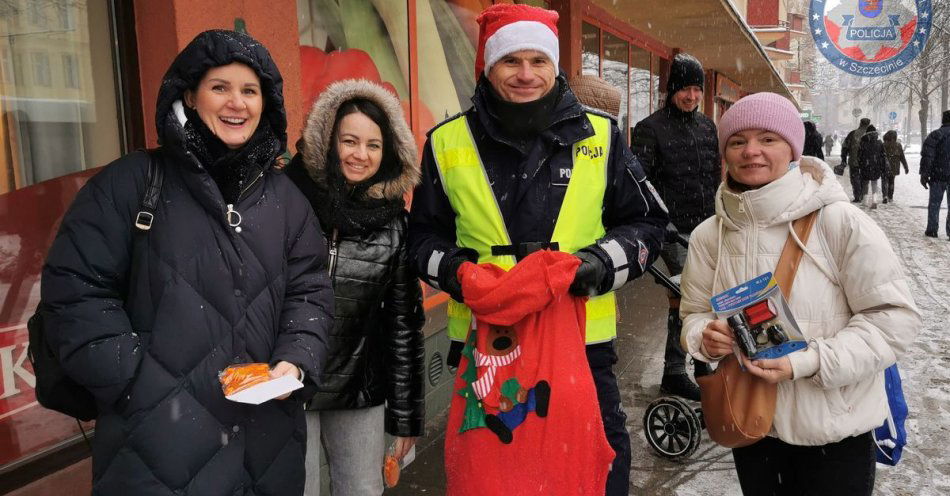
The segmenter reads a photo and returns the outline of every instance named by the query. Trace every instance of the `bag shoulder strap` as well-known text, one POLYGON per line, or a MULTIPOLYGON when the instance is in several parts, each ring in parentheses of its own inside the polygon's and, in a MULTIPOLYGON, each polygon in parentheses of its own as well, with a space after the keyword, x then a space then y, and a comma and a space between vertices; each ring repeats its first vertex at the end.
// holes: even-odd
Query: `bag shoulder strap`
POLYGON ((164 177, 164 171, 157 156, 159 151, 155 150, 144 150, 148 159, 148 165, 145 188, 140 204, 141 210, 137 213, 134 224, 136 228, 143 231, 147 231, 151 228, 154 218, 154 211, 156 210, 160 196, 164 177))
MULTIPOLYGON (((773 275, 786 300, 790 299, 794 279, 804 252, 795 240, 790 232, 773 275)), ((802 243, 806 245, 812 229, 818 217, 819 209, 793 222, 793 230, 802 243)))

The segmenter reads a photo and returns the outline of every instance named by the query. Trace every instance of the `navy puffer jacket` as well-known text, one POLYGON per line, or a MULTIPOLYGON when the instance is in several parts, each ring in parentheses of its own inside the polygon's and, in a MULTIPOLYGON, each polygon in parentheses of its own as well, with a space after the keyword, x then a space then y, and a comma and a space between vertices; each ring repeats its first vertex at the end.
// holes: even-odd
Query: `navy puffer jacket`
POLYGON ((950 181, 950 122, 945 121, 943 125, 929 134, 923 144, 921 155, 920 170, 920 175, 929 180, 945 182, 950 181))
POLYGON ((131 227, 144 189, 148 156, 135 152, 108 165, 81 190, 63 220, 43 270, 42 297, 50 306, 49 341, 59 352, 66 372, 95 395, 100 410, 93 447, 93 493, 99 495, 302 495, 306 433, 301 399, 273 400, 257 406, 231 402, 222 393, 217 373, 232 363, 289 361, 310 377, 320 374, 325 361, 327 332, 332 322, 333 297, 326 271, 326 247, 306 199, 286 176, 269 168, 248 186, 233 207, 241 215, 240 230, 227 224, 227 207, 215 182, 194 155, 185 151, 182 125, 172 106, 209 68, 239 61, 253 68, 261 78, 265 116, 283 146, 285 125, 280 75, 265 49, 251 38, 227 31, 201 33, 178 57, 167 74, 160 93, 157 119, 162 146, 154 160, 164 171, 164 182, 152 229, 145 234, 131 227))
POLYGON ((683 112, 671 103, 639 122, 633 130, 631 149, 641 162, 649 180, 655 187, 668 208, 670 220, 681 233, 688 234, 701 222, 715 213, 714 200, 721 178, 722 170, 716 128, 713 122, 698 110, 683 112))

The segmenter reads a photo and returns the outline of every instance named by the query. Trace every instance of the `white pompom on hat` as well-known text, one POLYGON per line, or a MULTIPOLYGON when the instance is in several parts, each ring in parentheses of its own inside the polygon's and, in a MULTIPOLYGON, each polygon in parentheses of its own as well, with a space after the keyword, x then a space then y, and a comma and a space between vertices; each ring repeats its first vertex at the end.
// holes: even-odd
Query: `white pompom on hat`
POLYGON ((475 63, 475 74, 476 80, 482 72, 487 76, 492 66, 506 55, 523 50, 534 50, 544 53, 558 68, 559 56, 559 44, 557 30, 558 12, 520 4, 495 4, 482 12, 477 19, 479 26, 479 40, 475 63))

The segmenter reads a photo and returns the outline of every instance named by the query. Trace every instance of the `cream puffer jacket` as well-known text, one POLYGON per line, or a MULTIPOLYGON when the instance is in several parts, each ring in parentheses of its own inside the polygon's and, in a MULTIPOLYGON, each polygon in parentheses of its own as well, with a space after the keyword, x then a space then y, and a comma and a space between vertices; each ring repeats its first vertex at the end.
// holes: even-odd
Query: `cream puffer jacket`
POLYGON ((703 327, 716 317, 711 308, 710 297, 775 268, 794 220, 821 208, 820 216, 809 238, 795 279, 789 305, 809 344, 807 349, 789 354, 794 379, 779 384, 776 412, 771 435, 793 445, 822 445, 867 432, 881 425, 888 412, 882 371, 900 359, 917 334, 922 322, 899 260, 881 229, 864 212, 852 205, 827 164, 807 156, 781 178, 761 188, 737 194, 723 182, 716 195, 716 215, 701 223, 692 234, 682 280, 682 346, 697 360, 714 361, 701 347, 703 327))

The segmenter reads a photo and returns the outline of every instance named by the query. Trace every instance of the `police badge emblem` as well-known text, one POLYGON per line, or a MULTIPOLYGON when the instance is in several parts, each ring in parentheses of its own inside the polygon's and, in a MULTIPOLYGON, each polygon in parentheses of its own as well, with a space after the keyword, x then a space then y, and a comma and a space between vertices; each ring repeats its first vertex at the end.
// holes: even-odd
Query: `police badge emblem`
POLYGON ((809 18, 811 33, 820 52, 836 67, 846 72, 863 77, 875 77, 887 75, 905 68, 925 47, 930 34, 932 10, 931 0, 811 0, 809 18))

